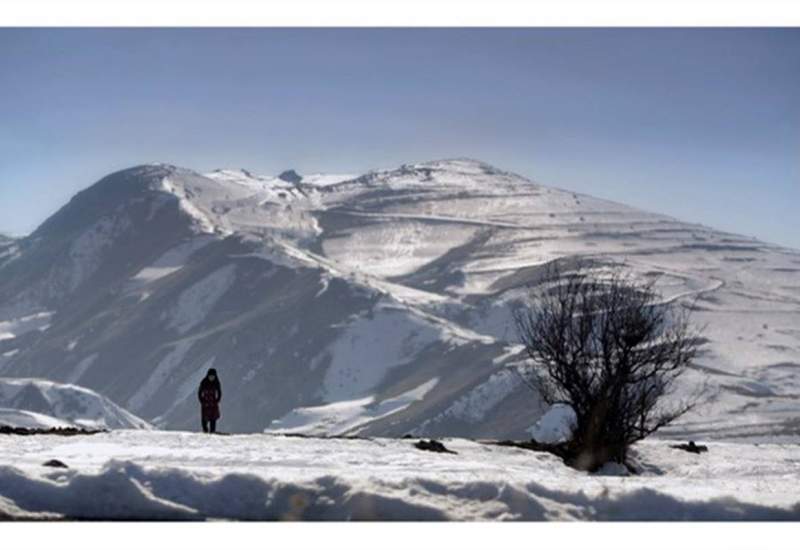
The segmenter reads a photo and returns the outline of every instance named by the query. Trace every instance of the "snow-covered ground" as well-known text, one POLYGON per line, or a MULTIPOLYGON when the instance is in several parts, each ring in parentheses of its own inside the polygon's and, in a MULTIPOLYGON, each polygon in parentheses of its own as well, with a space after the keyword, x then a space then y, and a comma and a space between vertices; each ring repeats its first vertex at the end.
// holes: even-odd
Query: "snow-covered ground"
POLYGON ((456 455, 417 450, 409 439, 325 439, 290 437, 269 434, 216 436, 195 433, 122 430, 88 436, 0 436, 0 517, 58 517, 90 519, 260 519, 505 520, 800 520, 800 445, 709 444, 709 452, 698 455, 671 448, 667 441, 650 441, 636 445, 633 456, 645 473, 635 476, 587 474, 571 470, 553 455, 459 439, 442 440, 456 455), (45 467, 43 463, 54 458, 68 468, 45 467))

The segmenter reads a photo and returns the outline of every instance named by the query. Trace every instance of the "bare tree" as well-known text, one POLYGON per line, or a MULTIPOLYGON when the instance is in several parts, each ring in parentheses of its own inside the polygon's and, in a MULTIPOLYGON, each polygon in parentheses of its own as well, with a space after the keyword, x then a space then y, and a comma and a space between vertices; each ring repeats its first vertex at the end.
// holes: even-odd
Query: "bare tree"
POLYGON ((699 344, 699 334, 690 324, 687 310, 676 303, 664 301, 654 288, 654 281, 640 281, 618 268, 579 262, 576 268, 568 270, 556 262, 549 269, 544 279, 531 292, 529 303, 514 313, 519 336, 534 364, 533 375, 546 403, 567 403, 575 410, 576 418, 572 440, 565 446, 565 457, 570 465, 583 470, 595 470, 609 460, 624 462, 630 445, 672 422, 694 406, 696 399, 666 402, 665 398, 696 355, 699 344))

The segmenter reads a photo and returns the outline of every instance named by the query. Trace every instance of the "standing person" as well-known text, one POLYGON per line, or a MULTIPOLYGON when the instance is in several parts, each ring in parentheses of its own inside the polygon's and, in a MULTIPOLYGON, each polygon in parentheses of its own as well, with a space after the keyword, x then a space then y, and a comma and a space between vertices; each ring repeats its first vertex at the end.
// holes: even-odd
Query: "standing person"
POLYGON ((214 433, 216 428, 216 422, 220 415, 219 403, 222 395, 220 382, 215 369, 210 368, 205 377, 201 382, 198 391, 198 398, 201 404, 201 417, 203 432, 208 433, 214 433))

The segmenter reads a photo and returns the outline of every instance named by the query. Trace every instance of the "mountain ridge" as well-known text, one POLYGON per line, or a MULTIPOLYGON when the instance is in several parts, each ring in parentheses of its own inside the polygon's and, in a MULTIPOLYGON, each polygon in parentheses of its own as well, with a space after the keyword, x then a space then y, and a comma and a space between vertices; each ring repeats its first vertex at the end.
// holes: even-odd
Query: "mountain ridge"
POLYGON ((194 427, 196 413, 191 392, 205 368, 217 367, 232 401, 222 406, 229 431, 294 430, 322 433, 331 430, 378 435, 424 434, 478 436, 523 436, 544 410, 540 401, 520 384, 514 370, 526 367, 510 321, 511 311, 523 303, 526 289, 551 262, 580 256, 623 265, 639 277, 656 278, 664 297, 693 308, 699 321, 712 324, 710 343, 686 383, 691 386, 711 371, 717 397, 710 414, 686 420, 683 431, 724 436, 793 431, 784 411, 800 381, 791 374, 800 354, 800 335, 792 330, 800 311, 800 289, 791 279, 800 269, 800 252, 585 195, 548 187, 473 159, 446 159, 408 164, 355 176, 296 175, 294 183, 240 169, 204 173, 164 163, 141 165, 112 173, 80 193, 18 245, 20 249, 0 263, 0 335, 0 375, 72 379, 106 395, 159 426, 183 429, 194 427), (730 415, 743 406, 752 411, 753 429, 730 420, 730 415))

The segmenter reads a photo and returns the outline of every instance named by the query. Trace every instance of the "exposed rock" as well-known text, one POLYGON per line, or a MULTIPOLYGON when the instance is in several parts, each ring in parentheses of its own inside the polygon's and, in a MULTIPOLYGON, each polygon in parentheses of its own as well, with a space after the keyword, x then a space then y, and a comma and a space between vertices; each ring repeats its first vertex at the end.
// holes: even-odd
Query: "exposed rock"
POLYGON ((298 174, 295 170, 291 169, 285 171, 278 175, 278 178, 286 182, 296 184, 300 183, 302 180, 302 176, 298 174))
POLYGON ((421 440, 414 444, 417 449, 424 450, 441 453, 458 454, 453 451, 446 448, 441 442, 434 440, 421 440))
POLYGON ((708 447, 705 445, 696 445, 694 441, 689 441, 688 444, 671 445, 670 448, 678 449, 697 454, 700 454, 704 452, 708 452, 708 447))

